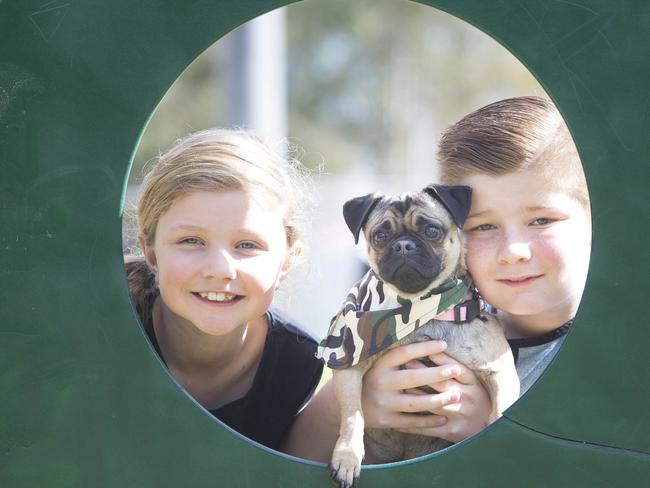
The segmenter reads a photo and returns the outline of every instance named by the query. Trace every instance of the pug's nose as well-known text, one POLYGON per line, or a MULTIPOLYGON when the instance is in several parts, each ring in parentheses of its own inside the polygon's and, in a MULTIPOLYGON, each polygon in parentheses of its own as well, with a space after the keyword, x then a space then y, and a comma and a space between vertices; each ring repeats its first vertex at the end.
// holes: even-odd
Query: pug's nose
POLYGON ((394 252, 401 255, 405 255, 410 253, 414 251, 417 247, 416 243, 410 240, 402 239, 404 240, 399 240, 391 244, 391 247, 394 252))

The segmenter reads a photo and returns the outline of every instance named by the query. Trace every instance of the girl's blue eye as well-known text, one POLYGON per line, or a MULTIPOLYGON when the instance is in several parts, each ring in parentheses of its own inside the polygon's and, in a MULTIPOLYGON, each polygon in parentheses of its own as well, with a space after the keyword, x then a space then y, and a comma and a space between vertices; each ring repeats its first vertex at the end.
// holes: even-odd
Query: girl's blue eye
POLYGON ((257 249, 260 247, 255 243, 250 241, 246 241, 239 244, 239 246, 240 248, 250 250, 257 249))
POLYGON ((201 242, 198 238, 190 237, 189 237, 181 240, 180 243, 185 244, 200 244, 201 242))
POLYGON ((539 225, 541 226, 550 224, 552 221, 552 219, 546 218, 538 218, 533 221, 533 225, 539 225))

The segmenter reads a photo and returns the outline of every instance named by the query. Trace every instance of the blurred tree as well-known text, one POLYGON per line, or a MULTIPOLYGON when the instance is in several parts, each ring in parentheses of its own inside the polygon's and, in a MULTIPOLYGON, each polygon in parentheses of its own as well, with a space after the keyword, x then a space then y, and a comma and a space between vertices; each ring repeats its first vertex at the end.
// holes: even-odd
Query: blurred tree
POLYGON ((543 90, 529 72, 506 50, 487 35, 461 20, 428 6, 404 0, 306 0, 288 8, 290 127, 292 135, 301 139, 309 151, 324 154, 329 171, 341 171, 350 164, 373 165, 379 173, 391 175, 418 174, 423 162, 433 162, 438 135, 442 129, 470 111, 493 100, 519 94, 544 94, 543 90))
MULTIPOLYGON (((431 173, 435 156, 435 147, 440 131, 466 113, 493 100, 521 94, 544 94, 543 90, 528 71, 505 49, 487 35, 461 20, 431 7, 405 0, 307 0, 287 6, 289 138, 305 148, 304 162, 312 167, 324 162, 327 173, 337 173, 356 168, 371 169, 381 174, 417 180, 431 173)), ((153 116, 142 139, 131 176, 131 181, 138 181, 145 162, 167 148, 178 138, 189 132, 216 125, 228 125, 226 76, 231 62, 228 46, 229 36, 225 36, 193 62, 168 91, 153 116)))
MULTIPOLYGON (((509 53, 491 38, 467 23, 428 6, 405 0, 305 0, 286 7, 289 126, 288 138, 304 148, 303 162, 310 166, 324 165, 325 172, 317 183, 319 207, 313 218, 313 238, 307 244, 312 256, 306 269, 285 281, 284 307, 319 336, 357 275, 360 262, 339 212, 345 199, 371 190, 394 192, 417 188, 435 177, 435 150, 441 130, 472 110, 494 100, 522 94, 544 94, 530 73, 509 53)), ((130 181, 138 181, 142 164, 173 144, 174 140, 192 131, 211 126, 229 126, 229 75, 240 72, 229 34, 195 60, 169 90, 153 116, 139 146, 130 181)), ((123 221, 124 249, 137 252, 135 222, 127 217, 123 221)), ((126 197, 133 202, 134 188, 126 197)))

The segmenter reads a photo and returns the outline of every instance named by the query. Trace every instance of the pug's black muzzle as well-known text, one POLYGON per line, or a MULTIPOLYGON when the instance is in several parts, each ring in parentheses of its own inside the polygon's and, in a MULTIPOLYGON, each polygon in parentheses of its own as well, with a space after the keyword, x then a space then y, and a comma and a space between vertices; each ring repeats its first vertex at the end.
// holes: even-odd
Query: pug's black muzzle
POLYGON ((384 253, 377 263, 379 274, 382 279, 405 293, 416 293, 427 289, 441 271, 442 265, 441 259, 435 254, 429 245, 416 240, 402 236, 395 239, 384 248, 384 253))

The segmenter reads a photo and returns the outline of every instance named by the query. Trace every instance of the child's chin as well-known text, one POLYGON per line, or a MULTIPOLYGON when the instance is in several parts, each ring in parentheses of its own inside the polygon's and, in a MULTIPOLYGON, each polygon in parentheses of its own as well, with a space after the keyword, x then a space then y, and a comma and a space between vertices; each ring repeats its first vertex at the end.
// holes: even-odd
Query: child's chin
POLYGON ((222 336, 233 332, 234 328, 236 328, 231 325, 226 326, 214 325, 210 324, 204 325, 202 324, 201 326, 197 327, 200 331, 208 336, 222 336))
POLYGON ((203 320, 199 319, 193 322, 194 327, 200 332, 209 336, 220 336, 231 333, 235 329, 237 328, 237 324, 232 322, 231 320, 203 320))
POLYGON ((525 316, 536 315, 543 312, 543 307, 535 300, 528 300, 522 297, 513 298, 500 300, 496 300, 493 302, 486 298, 488 302, 497 309, 508 314, 518 316, 525 316))

